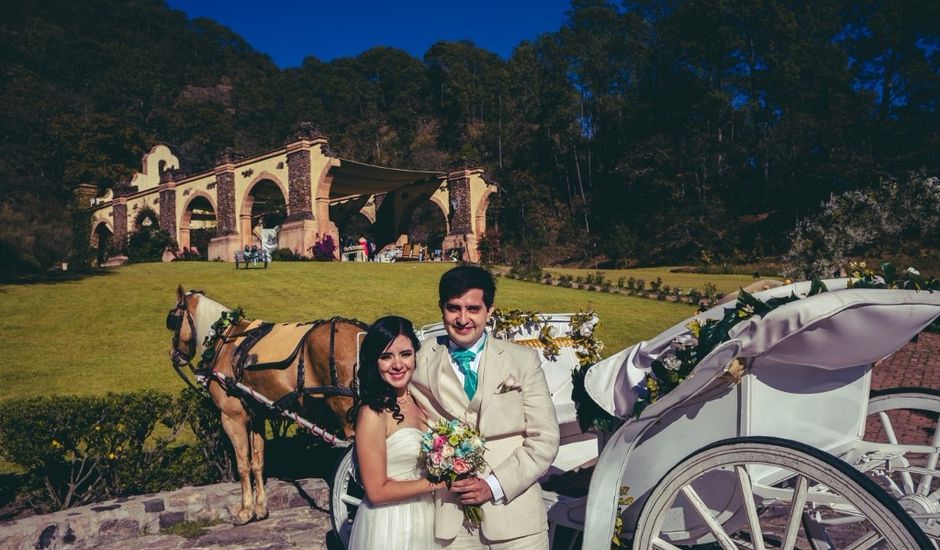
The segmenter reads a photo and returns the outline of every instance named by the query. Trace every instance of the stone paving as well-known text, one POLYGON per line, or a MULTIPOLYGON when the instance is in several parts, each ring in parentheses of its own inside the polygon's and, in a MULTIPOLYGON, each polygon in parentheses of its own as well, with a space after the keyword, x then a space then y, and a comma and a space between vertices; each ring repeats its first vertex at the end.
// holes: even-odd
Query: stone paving
POLYGON ((141 536, 132 541, 122 540, 92 546, 100 550, 126 550, 130 547, 139 550, 201 549, 218 548, 253 550, 284 550, 294 548, 302 548, 308 550, 330 550, 337 545, 327 543, 331 527, 328 511, 316 508, 301 507, 274 511, 263 521, 250 523, 244 526, 234 527, 227 523, 209 527, 206 534, 188 539, 181 536, 160 534, 141 536))

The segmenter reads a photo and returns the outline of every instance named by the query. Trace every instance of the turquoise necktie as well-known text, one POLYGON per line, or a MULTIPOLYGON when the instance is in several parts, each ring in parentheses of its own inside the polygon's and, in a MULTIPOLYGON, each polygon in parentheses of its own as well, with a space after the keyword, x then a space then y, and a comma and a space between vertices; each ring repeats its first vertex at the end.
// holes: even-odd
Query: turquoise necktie
POLYGON ((476 372, 470 368, 470 364, 476 356, 475 352, 465 349, 459 349, 452 352, 452 357, 457 364, 459 369, 464 376, 464 390, 471 401, 476 391, 478 377, 476 372))

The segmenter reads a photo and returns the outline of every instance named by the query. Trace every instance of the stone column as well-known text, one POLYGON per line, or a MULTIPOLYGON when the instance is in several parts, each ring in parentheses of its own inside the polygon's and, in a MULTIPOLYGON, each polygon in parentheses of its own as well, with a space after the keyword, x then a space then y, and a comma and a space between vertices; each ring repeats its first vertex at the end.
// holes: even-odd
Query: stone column
POLYGON ((451 172, 447 174, 447 198, 449 207, 448 216, 449 233, 445 238, 442 245, 446 254, 448 250, 457 249, 463 249, 462 260, 469 262, 478 262, 479 256, 476 245, 477 239, 473 232, 472 221, 473 220, 470 183, 471 177, 482 171, 464 169, 451 172))
POLYGON ((176 189, 172 174, 165 172, 161 176, 162 181, 159 190, 159 218, 160 228, 167 232, 179 245, 179 238, 177 230, 176 215, 176 189))
POLYGON ((219 164, 215 167, 214 172, 216 179, 217 207, 217 236, 210 241, 208 255, 209 260, 218 258, 227 261, 234 261, 234 254, 240 247, 240 239, 237 229, 237 222, 235 210, 235 166, 230 153, 226 151, 220 159, 219 164))
POLYGON ((113 218, 114 232, 112 239, 116 249, 122 253, 127 245, 128 233, 128 217, 126 197, 116 197, 113 202, 113 218))
POLYGON ((287 221, 314 220, 314 215, 312 210, 311 161, 310 157, 311 151, 311 143, 305 139, 287 145, 287 161, 289 194, 287 207, 288 211, 287 221))
POLYGON ((312 147, 324 141, 312 135, 302 134, 286 145, 286 154, 288 174, 288 214, 279 234, 280 246, 288 248, 303 256, 312 256, 318 228, 313 210, 312 147))

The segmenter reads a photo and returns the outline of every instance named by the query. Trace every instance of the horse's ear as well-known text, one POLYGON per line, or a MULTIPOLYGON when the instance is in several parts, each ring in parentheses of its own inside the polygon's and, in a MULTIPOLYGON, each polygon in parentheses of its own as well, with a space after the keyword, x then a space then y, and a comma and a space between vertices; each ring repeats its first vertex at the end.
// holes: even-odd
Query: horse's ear
POLYGON ((183 288, 181 284, 179 284, 176 291, 177 297, 177 302, 181 304, 184 302, 185 298, 185 293, 183 288))

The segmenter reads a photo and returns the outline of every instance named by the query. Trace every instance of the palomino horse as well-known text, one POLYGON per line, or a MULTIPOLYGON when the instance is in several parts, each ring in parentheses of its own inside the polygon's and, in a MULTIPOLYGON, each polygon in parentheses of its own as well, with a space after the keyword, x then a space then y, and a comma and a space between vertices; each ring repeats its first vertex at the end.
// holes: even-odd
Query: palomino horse
POLYGON ((209 394, 221 412, 221 423, 234 448, 242 492, 242 506, 233 523, 239 525, 266 518, 268 514, 263 474, 264 458, 264 420, 246 405, 238 391, 222 384, 212 373, 220 373, 230 380, 240 382, 286 409, 302 410, 305 397, 322 397, 338 419, 347 437, 353 433, 347 414, 353 402, 359 336, 368 326, 357 321, 337 318, 305 324, 275 325, 236 318, 234 323, 225 322, 233 316, 233 311, 208 298, 200 291, 185 293, 178 287, 176 307, 167 316, 167 328, 174 332, 171 359, 176 369, 199 362, 197 373, 205 377, 209 394), (254 495, 252 491, 252 475, 254 480, 254 495))

